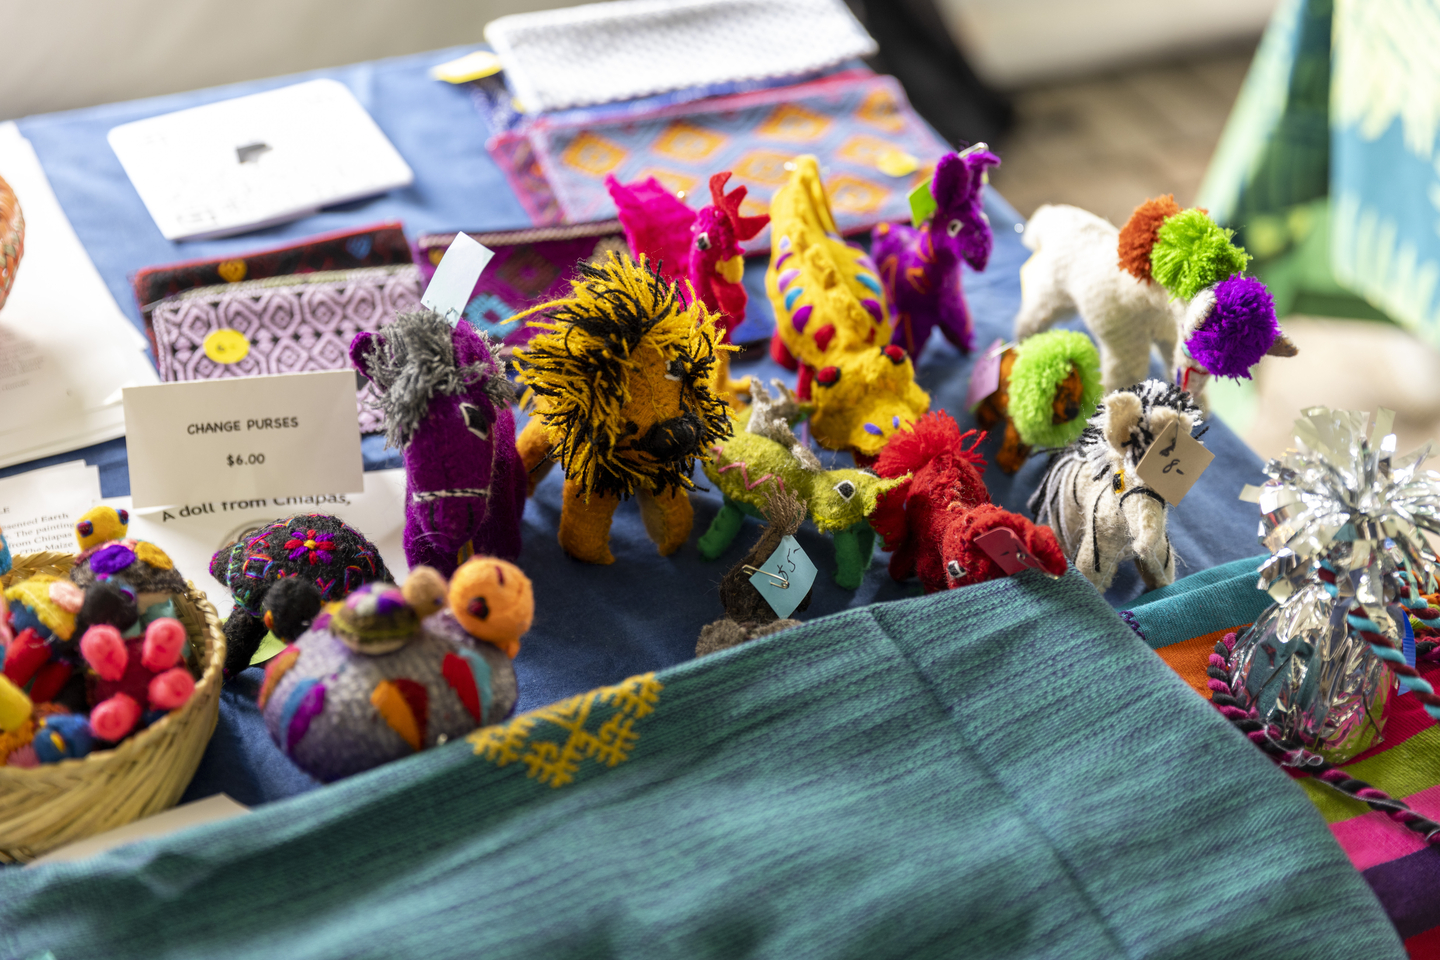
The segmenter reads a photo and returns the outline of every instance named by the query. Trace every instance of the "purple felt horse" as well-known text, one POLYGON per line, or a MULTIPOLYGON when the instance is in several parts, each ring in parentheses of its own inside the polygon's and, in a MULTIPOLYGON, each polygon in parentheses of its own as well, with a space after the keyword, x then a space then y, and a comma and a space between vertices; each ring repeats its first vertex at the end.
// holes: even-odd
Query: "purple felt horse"
POLYGON ((937 207, 933 216, 918 228, 902 224, 880 223, 872 233, 872 257, 877 264, 896 325, 891 341, 904 349, 917 361, 934 327, 938 324, 945 338, 967 354, 973 346, 973 327, 961 286, 961 258, 976 271, 985 270, 993 243, 992 232, 982 206, 986 169, 1001 162, 983 143, 961 152, 946 155, 937 164, 931 187, 937 207))
POLYGON ((387 445, 403 449, 407 483, 403 542, 408 566, 429 565, 449 578, 461 562, 476 553, 514 560, 521 550, 520 518, 524 508, 526 478, 516 450, 514 417, 508 406, 515 394, 485 337, 463 321, 454 328, 436 312, 425 310, 403 314, 378 332, 361 332, 351 343, 352 364, 375 385, 385 417, 387 445))

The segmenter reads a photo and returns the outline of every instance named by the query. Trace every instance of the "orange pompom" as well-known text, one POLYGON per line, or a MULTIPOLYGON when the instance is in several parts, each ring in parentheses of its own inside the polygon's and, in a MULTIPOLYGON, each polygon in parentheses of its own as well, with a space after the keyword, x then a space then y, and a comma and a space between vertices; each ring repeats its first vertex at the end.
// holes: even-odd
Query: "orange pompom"
POLYGON ((1149 281, 1151 277, 1151 250, 1156 242, 1161 223, 1182 210, 1171 193, 1159 197, 1146 200, 1137 207, 1119 233, 1118 244, 1119 267, 1142 281, 1149 281))
POLYGON ((495 644, 513 657, 518 650, 518 640, 531 626, 534 610, 533 588, 528 577, 514 564, 494 558, 477 556, 470 559, 457 570, 450 583, 449 600, 452 613, 468 633, 480 640, 495 644))

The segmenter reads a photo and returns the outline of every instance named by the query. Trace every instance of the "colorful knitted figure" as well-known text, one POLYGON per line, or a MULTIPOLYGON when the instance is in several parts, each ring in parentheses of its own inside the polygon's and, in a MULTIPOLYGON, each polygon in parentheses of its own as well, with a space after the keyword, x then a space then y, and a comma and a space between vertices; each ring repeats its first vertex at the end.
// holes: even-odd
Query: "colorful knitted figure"
MULTIPOLYGON (((60 696, 76 674, 78 656, 74 644, 76 614, 80 611, 85 593, 70 580, 47 574, 35 574, 4 589, 4 597, 8 612, 7 628, 10 638, 5 647, 3 670, 4 676, 28 693, 31 700, 38 703, 50 702, 60 696)), ((79 691, 81 700, 76 706, 83 706, 83 688, 79 691)))
POLYGON ((169 613, 168 606, 176 595, 185 593, 185 581, 169 556, 155 544, 131 538, 107 541, 84 551, 77 556, 70 577, 80 588, 88 588, 93 582, 117 578, 132 587, 144 622, 169 613), (152 606, 167 609, 151 611, 152 606))
POLYGON ((416 570, 402 588, 380 582, 366 585, 338 603, 329 604, 306 633, 269 663, 258 700, 269 731, 283 752, 314 777, 329 782, 461 737, 478 727, 499 722, 512 710, 519 692, 509 650, 518 650, 520 636, 529 626, 535 605, 528 578, 512 563, 494 558, 474 557, 460 567, 448 587, 431 570, 416 570))
POLYGON ((4 675, 0 675, 0 764, 19 767, 34 767, 40 764, 81 757, 89 753, 93 744, 86 716, 70 714, 64 707, 51 703, 35 703, 4 675))
POLYGON ((889 435, 928 410, 930 398, 915 382, 913 362, 903 348, 891 342, 893 330, 875 263, 862 250, 840 239, 814 156, 796 157, 790 179, 773 197, 771 207, 773 246, 765 284, 776 315, 776 332, 771 341, 771 356, 785 368, 799 371, 797 395, 816 404, 809 425, 816 442, 828 449, 853 451, 859 460, 873 459, 889 435))
POLYGON ((387 445, 403 450, 406 477, 406 523, 402 541, 409 566, 431 566, 447 577, 469 556, 478 553, 514 559, 521 550, 520 518, 524 508, 525 477, 515 450, 514 416, 509 408, 514 392, 487 338, 467 323, 451 324, 432 310, 403 313, 379 332, 360 332, 350 344, 352 364, 374 384, 385 419, 387 445))
MULTIPOLYGON (((680 283, 683 303, 690 288, 710 313, 716 315, 722 343, 731 343, 731 332, 744 320, 748 296, 742 283, 744 263, 740 242, 755 237, 769 222, 768 215, 744 217, 739 210, 748 190, 743 185, 727 194, 724 187, 731 175, 728 171, 713 175, 709 181, 712 203, 695 212, 653 177, 623 186, 610 174, 605 182, 617 209, 632 255, 656 264, 663 278, 680 283)), ((748 380, 730 381, 728 353, 719 353, 717 385, 733 401, 748 390, 748 380)))
POLYGON ((1086 335, 1071 331, 1046 331, 1005 350, 1000 362, 999 387, 976 408, 976 418, 986 430, 1003 421, 1005 425, 1003 444, 996 457, 997 464, 1006 474, 1014 474, 1023 466, 1033 447, 1060 448, 1077 438, 1092 415, 1103 392, 1098 351, 1086 335))
POLYGON ((936 325, 951 344, 967 354, 973 346, 972 322, 961 284, 961 260, 979 273, 985 270, 993 244, 992 231, 983 210, 983 191, 989 168, 1001 162, 983 143, 961 152, 945 155, 937 163, 930 188, 937 207, 932 217, 916 228, 905 224, 880 223, 873 229, 871 254, 882 278, 895 325, 892 341, 917 361, 936 325))
POLYGON ((90 688, 93 704, 89 718, 90 729, 96 738, 114 743, 124 739, 144 720, 146 726, 164 712, 176 709, 189 700, 196 682, 181 656, 187 639, 184 626, 174 618, 163 617, 150 622, 143 637, 125 639, 116 627, 105 624, 92 626, 80 640, 80 650, 94 675, 90 688))
POLYGON ((721 509, 697 545, 705 559, 716 559, 729 547, 742 526, 745 515, 759 516, 772 492, 786 492, 798 498, 821 533, 834 535, 836 566, 834 581, 844 589, 858 589, 872 555, 875 535, 865 518, 875 509, 878 496, 901 483, 902 479, 882 480, 870 472, 853 469, 825 470, 811 451, 798 442, 788 426, 804 412, 791 393, 776 380, 777 397, 773 398, 757 383, 751 384, 753 403, 748 413, 732 418, 734 435, 713 444, 714 459, 703 466, 707 476, 720 490, 724 499, 721 509))
POLYGON ((533 415, 519 437, 519 449, 533 489, 556 461, 566 475, 558 541, 571 556, 589 563, 608 564, 615 561, 608 545, 612 515, 622 499, 638 494, 646 528, 663 556, 675 552, 689 538, 694 516, 688 495, 694 463, 711 457, 711 447, 730 432, 727 403, 714 391, 718 354, 732 348, 720 344, 714 318, 698 300, 682 308, 677 287, 666 282, 645 263, 611 253, 603 266, 582 265, 570 298, 532 307, 530 325, 540 331, 514 355, 533 415))
POLYGON ((1051 458, 1046 474, 1027 505, 1038 521, 1055 529, 1067 557, 1101 591, 1108 589, 1121 562, 1133 559, 1148 589, 1170 585, 1175 575, 1175 557, 1166 530, 1169 506, 1162 496, 1143 482, 1135 472, 1154 440, 1174 422, 1186 436, 1203 423, 1200 412, 1190 395, 1163 381, 1149 380, 1105 396, 1080 437, 1051 458))
POLYGON ((1165 364, 1176 371, 1177 384, 1195 397, 1203 412, 1206 406, 1203 389, 1210 375, 1248 377, 1250 368, 1264 355, 1293 356, 1296 348, 1280 331, 1271 299, 1259 281, 1240 276, 1250 256, 1230 242, 1232 232, 1221 228, 1200 209, 1182 210, 1169 195, 1140 204, 1121 231, 1095 215, 1070 206, 1041 206, 1026 225, 1024 243, 1035 252, 1022 268, 1022 304, 1015 321, 1015 337, 1024 340, 1076 309, 1100 344, 1105 390, 1118 390, 1137 384, 1147 376, 1152 343, 1165 364))
POLYGON ((1006 571, 975 541, 994 530, 1007 528, 1045 571, 1058 576, 1066 571, 1065 559, 1052 531, 994 505, 981 476, 984 461, 974 448, 984 436, 977 431, 962 432, 949 413, 938 411, 926 415, 890 438, 874 466, 882 477, 901 478, 897 488, 883 495, 871 521, 892 554, 889 573, 898 581, 917 575, 927 593, 1005 577, 1006 571))
MULTIPOLYGON (((790 618, 779 619, 770 604, 750 580, 752 573, 774 554, 784 538, 795 534, 806 517, 805 505, 793 493, 772 488, 759 509, 767 523, 756 543, 745 557, 725 574, 720 583, 719 594, 726 616, 702 627, 695 651, 697 657, 725 649, 798 625, 800 621, 790 618)), ((795 609, 801 612, 809 607, 813 592, 813 586, 795 609)))
POLYGON ((282 579, 298 578, 314 584, 322 602, 340 600, 366 582, 393 580, 377 548, 365 536, 331 514, 304 514, 276 521, 220 549, 213 555, 208 569, 212 577, 230 589, 236 605, 224 624, 227 647, 224 675, 227 680, 247 668, 269 629, 264 621, 267 592, 282 579))

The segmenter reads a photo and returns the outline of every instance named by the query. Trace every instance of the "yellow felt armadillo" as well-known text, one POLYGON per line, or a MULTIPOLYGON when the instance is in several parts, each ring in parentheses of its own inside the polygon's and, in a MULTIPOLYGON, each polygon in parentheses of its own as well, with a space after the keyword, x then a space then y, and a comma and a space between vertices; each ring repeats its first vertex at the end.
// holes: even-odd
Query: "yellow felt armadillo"
POLYGON ((765 285, 776 316, 776 331, 772 339, 772 357, 786 368, 799 370, 798 396, 816 403, 810 423, 815 440, 826 448, 853 451, 864 459, 876 456, 888 436, 929 409, 929 396, 914 381, 914 366, 903 348, 889 345, 893 329, 877 271, 868 254, 840 238, 814 156, 796 157, 791 178, 775 195, 771 204, 772 252, 765 285))

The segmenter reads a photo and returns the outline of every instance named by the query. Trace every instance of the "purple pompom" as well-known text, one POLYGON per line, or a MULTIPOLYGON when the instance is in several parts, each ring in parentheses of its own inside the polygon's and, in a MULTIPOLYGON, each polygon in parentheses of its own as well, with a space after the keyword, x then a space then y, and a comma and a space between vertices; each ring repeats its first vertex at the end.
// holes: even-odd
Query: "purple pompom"
POLYGON ((1215 285, 1215 304, 1210 315, 1185 344, 1192 358, 1214 376, 1250 379, 1250 370, 1270 349, 1281 332, 1275 312, 1273 298, 1261 281, 1252 277, 1234 276, 1215 285))
POLYGON ((110 543, 98 549, 90 558, 90 568, 96 575, 106 576, 116 574, 128 568, 136 560, 136 555, 132 549, 120 543, 110 543))

